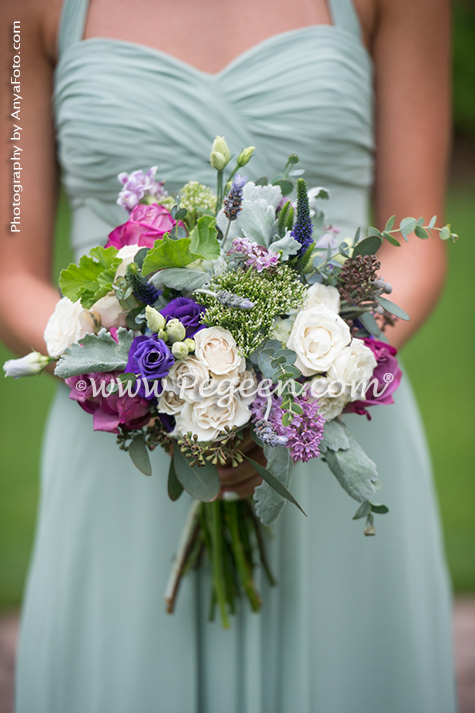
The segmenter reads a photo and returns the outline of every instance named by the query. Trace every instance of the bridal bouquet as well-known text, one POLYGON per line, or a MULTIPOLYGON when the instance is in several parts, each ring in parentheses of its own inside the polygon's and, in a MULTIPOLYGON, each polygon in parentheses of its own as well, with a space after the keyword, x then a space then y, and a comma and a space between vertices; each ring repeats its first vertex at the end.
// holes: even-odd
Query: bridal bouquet
POLYGON ((217 190, 190 180, 176 196, 169 196, 162 182, 155 180, 156 167, 118 176, 122 186, 117 202, 129 212, 128 221, 111 231, 106 247, 96 247, 60 274, 61 297, 45 330, 48 357, 35 353, 5 364, 6 375, 16 377, 40 372, 50 361, 56 361, 55 373, 71 388, 70 397, 92 416, 93 429, 116 433, 118 444, 146 476, 152 473, 149 451, 161 446, 169 453, 168 496, 175 501, 185 489, 193 498, 164 599, 172 612, 181 577, 208 553, 212 572, 212 615, 217 605, 225 627, 242 591, 256 612, 262 604, 253 576, 258 560, 273 583, 264 548, 263 528, 273 523, 287 500, 302 510, 290 491, 294 463, 322 458, 345 490, 359 503, 354 519, 365 518, 365 535, 374 535, 374 513, 387 513, 387 506, 372 502, 378 483, 377 465, 365 454, 341 417, 349 412, 368 416, 371 406, 390 404, 401 377, 395 350, 384 337, 385 327, 409 316, 386 297, 393 289, 378 273, 377 252, 384 240, 399 246, 395 233, 426 238, 436 229, 442 239, 455 238, 449 227, 435 228, 435 220, 405 218, 396 229, 391 217, 382 233, 374 227, 341 240, 337 229, 327 225, 320 202, 330 197, 324 187, 308 190, 295 154, 290 156, 282 173, 270 181, 265 177, 254 182, 237 173, 252 159, 253 146, 240 152, 233 171, 224 176, 232 157, 224 138, 216 137, 209 160, 217 173, 217 190), (246 459, 263 479, 251 499, 220 498, 219 466, 236 466, 246 459), (266 468, 248 457, 245 446, 250 434, 264 450, 266 468))

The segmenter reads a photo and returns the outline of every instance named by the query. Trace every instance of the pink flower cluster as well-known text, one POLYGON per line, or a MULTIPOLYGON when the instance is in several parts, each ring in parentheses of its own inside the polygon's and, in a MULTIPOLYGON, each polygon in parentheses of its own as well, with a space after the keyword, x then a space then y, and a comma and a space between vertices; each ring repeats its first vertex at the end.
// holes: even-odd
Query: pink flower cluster
POLYGON ((118 175, 118 179, 123 185, 117 200, 118 205, 124 208, 130 212, 134 207, 138 205, 143 198, 148 195, 154 197, 166 196, 167 192, 163 189, 164 183, 153 180, 157 170, 157 166, 153 166, 145 173, 141 170, 137 170, 129 174, 123 172, 118 175))
POLYGON ((110 373, 92 373, 68 378, 64 381, 71 389, 70 398, 78 402, 85 411, 93 415, 93 430, 105 431, 115 433, 119 433, 118 424, 128 429, 140 429, 150 420, 150 402, 139 396, 130 396, 126 394, 120 396, 118 392, 107 395, 111 382, 116 379, 123 372, 112 372, 110 373))
POLYGON ((277 264, 279 261, 279 255, 271 252, 256 243, 250 241, 246 238, 238 238, 233 239, 232 247, 228 254, 233 254, 233 253, 245 255, 248 259, 244 261, 246 265, 254 267, 258 272, 262 272, 265 269, 277 264))

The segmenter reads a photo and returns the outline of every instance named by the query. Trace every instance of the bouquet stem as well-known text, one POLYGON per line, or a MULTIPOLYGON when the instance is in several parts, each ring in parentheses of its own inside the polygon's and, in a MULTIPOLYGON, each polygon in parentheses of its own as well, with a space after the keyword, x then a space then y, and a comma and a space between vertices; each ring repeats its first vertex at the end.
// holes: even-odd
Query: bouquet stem
POLYGON ((209 555, 212 582, 209 617, 213 621, 217 607, 223 628, 230 628, 231 624, 229 616, 235 614, 237 598, 244 594, 249 601, 252 611, 258 612, 262 605, 262 600, 254 580, 254 568, 259 560, 270 584, 274 586, 275 582, 266 556, 263 527, 255 515, 250 500, 231 502, 216 500, 210 503, 206 503, 194 500, 188 513, 173 564, 165 594, 165 599, 168 613, 173 613, 180 584, 183 577, 191 568, 197 568, 202 564, 204 552, 209 555))

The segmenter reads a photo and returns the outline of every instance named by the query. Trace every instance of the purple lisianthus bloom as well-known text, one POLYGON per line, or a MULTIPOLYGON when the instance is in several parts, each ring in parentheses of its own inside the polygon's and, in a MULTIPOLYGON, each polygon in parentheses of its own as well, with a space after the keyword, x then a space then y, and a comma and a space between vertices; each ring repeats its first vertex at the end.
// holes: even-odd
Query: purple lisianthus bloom
MULTIPOLYGON (((118 250, 125 246, 132 245, 138 245, 141 247, 152 248, 155 242, 163 238, 164 234, 172 231, 177 222, 172 218, 170 211, 163 206, 155 204, 146 205, 144 204, 137 204, 133 209, 127 222, 117 227, 110 233, 106 247, 116 247, 118 250)), ((180 221, 179 225, 183 225, 180 221)))
POLYGON ((186 337, 190 338, 206 326, 201 323, 201 318, 205 311, 204 307, 190 298, 179 297, 170 301, 164 308, 160 309, 160 313, 169 320, 172 319, 177 319, 182 323, 186 330, 186 337))
POLYGON ((135 373, 141 380, 138 393, 141 397, 152 399, 162 392, 161 379, 167 375, 174 363, 174 358, 169 348, 164 341, 155 334, 151 336, 142 335, 134 338, 129 352, 127 365, 125 369, 126 373, 135 373), (153 390, 154 384, 150 382, 158 382, 153 390), (149 389, 147 388, 144 382, 148 382, 149 389))
POLYGON ((364 338, 364 342, 367 347, 371 349, 376 359, 377 363, 370 381, 370 385, 365 395, 365 399, 348 403, 343 412, 355 413, 366 416, 371 421, 371 417, 365 408, 374 405, 385 405, 394 403, 393 394, 398 387, 402 376, 402 372, 399 367, 398 362, 396 358, 397 350, 389 344, 370 338, 364 338))
POLYGON ((150 419, 149 401, 139 396, 134 388, 128 393, 109 393, 111 382, 116 380, 123 372, 112 372, 110 373, 92 373, 71 377, 65 380, 66 384, 71 388, 70 398, 78 402, 81 407, 88 413, 93 415, 93 429, 115 433, 119 433, 119 425, 127 429, 138 429, 144 426, 150 419))

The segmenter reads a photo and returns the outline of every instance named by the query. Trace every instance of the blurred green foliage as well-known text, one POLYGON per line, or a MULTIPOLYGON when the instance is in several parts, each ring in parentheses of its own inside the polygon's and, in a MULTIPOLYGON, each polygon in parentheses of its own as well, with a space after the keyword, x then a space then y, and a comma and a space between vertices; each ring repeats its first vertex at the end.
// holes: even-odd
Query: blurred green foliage
POLYGON ((454 24, 453 45, 453 91, 454 113, 454 130, 475 139, 475 0, 457 0, 454 4, 454 11, 453 20, 454 24))
MULTIPOLYGON (((472 189, 459 188, 450 195, 447 215, 454 228, 462 236, 456 245, 449 244, 450 268, 446 289, 436 310, 404 352, 404 362, 419 401, 432 453, 450 568, 458 591, 475 590, 475 519, 473 515, 475 503, 475 440, 473 436, 473 405, 475 401, 475 376, 473 368, 474 334, 471 325, 474 306, 473 269, 475 262, 475 241, 471 236, 475 222, 475 203, 472 189)), ((44 376, 18 380, 0 379, 0 443, 1 451, 0 490, 0 608, 15 607, 19 602, 32 546, 38 491, 38 464, 44 423, 55 386, 52 377, 44 376)), ((68 213, 62 201, 58 216, 58 235, 64 237, 58 243, 55 274, 71 259, 64 238, 68 230, 68 213)), ((12 356, 5 348, 0 348, 0 362, 12 356)))

